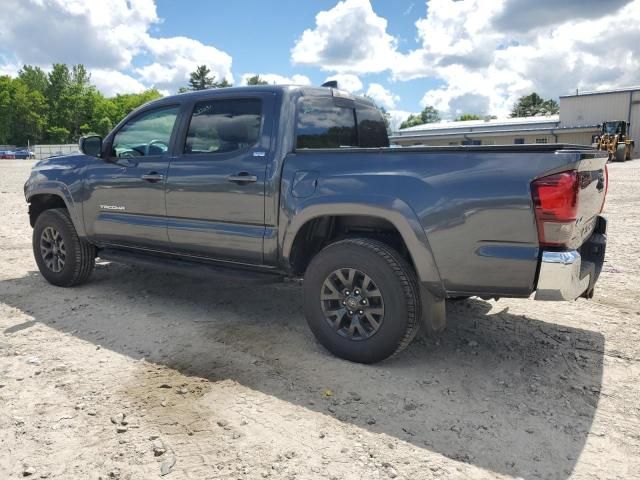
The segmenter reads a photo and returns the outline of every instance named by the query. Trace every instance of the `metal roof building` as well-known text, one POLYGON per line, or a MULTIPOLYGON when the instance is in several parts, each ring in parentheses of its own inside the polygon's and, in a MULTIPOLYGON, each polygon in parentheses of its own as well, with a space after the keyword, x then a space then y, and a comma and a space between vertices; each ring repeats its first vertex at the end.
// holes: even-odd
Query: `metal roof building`
POLYGON ((418 145, 480 145, 534 143, 565 143, 591 145, 593 137, 600 132, 600 124, 604 121, 624 120, 630 123, 630 134, 632 139, 640 140, 640 86, 603 91, 585 92, 560 97, 560 115, 532 117, 464 121, 460 122, 444 122, 421 125, 400 130, 394 133, 390 139, 392 143, 403 146, 418 145))

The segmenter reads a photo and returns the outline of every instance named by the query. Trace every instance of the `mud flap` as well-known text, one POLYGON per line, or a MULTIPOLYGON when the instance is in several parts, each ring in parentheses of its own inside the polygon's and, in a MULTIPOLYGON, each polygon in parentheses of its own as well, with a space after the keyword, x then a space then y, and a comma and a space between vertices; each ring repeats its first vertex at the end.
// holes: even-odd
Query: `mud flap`
POLYGON ((433 336, 445 330, 447 322, 446 319, 446 300, 444 296, 440 297, 435 295, 422 283, 420 283, 420 295, 422 312, 421 319, 421 327, 424 334, 428 337, 433 336))

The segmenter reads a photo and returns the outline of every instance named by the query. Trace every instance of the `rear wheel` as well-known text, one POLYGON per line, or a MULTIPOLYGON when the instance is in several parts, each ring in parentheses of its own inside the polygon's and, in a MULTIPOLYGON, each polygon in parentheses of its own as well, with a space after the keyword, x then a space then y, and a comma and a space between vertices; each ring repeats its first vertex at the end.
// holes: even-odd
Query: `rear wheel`
POLYGON ((304 290, 304 303, 307 322, 320 343, 338 357, 361 363, 374 363, 385 359, 403 350, 415 336, 419 328, 420 306, 417 279, 411 266, 391 247, 376 240, 361 238, 343 240, 328 246, 315 256, 305 273, 304 290))
POLYGON ((91 274, 95 265, 95 248, 90 244, 78 236, 66 209, 50 209, 40 214, 34 226, 32 242, 35 260, 42 275, 49 282, 57 286, 70 287, 85 282, 91 274))
POLYGON ((627 154, 627 146, 624 144, 618 144, 617 149, 616 147, 615 157, 616 161, 621 162, 625 161, 627 154))

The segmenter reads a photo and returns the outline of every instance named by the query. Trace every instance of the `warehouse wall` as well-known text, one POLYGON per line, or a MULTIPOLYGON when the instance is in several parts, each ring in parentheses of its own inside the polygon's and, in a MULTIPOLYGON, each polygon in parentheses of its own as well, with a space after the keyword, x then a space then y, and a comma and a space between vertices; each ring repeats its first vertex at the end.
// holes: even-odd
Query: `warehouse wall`
POLYGON ((626 121, 628 117, 630 96, 632 92, 614 92, 612 93, 586 95, 582 95, 560 98, 560 121, 562 125, 572 125, 570 126, 599 124, 605 121, 622 120, 626 121))
POLYGON ((631 139, 635 140, 636 147, 635 152, 636 154, 640 153, 640 90, 633 93, 631 108, 630 123, 630 135, 631 139))
MULTIPOLYGON (((468 134, 468 137, 474 140, 481 140, 483 145, 513 145, 516 138, 524 138, 525 144, 536 143, 536 139, 546 139, 546 143, 555 143, 555 136, 546 134, 526 135, 480 136, 468 134)), ((453 143, 460 145, 466 139, 463 137, 453 136, 444 138, 426 138, 422 139, 418 138, 410 139, 395 139, 396 144, 404 146, 420 145, 439 146, 447 146, 453 143)), ((588 134, 588 144, 591 144, 591 136, 588 134)))

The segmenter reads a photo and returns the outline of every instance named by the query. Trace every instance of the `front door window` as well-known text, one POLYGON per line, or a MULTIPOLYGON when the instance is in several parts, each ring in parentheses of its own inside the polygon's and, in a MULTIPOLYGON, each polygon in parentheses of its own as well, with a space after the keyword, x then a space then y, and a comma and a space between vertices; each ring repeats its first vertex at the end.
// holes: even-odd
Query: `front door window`
POLYGON ((119 130, 114 137, 111 150, 111 157, 121 158, 157 156, 162 155, 168 151, 172 132, 179 110, 177 106, 173 106, 150 111, 142 114, 132 119, 119 130))

